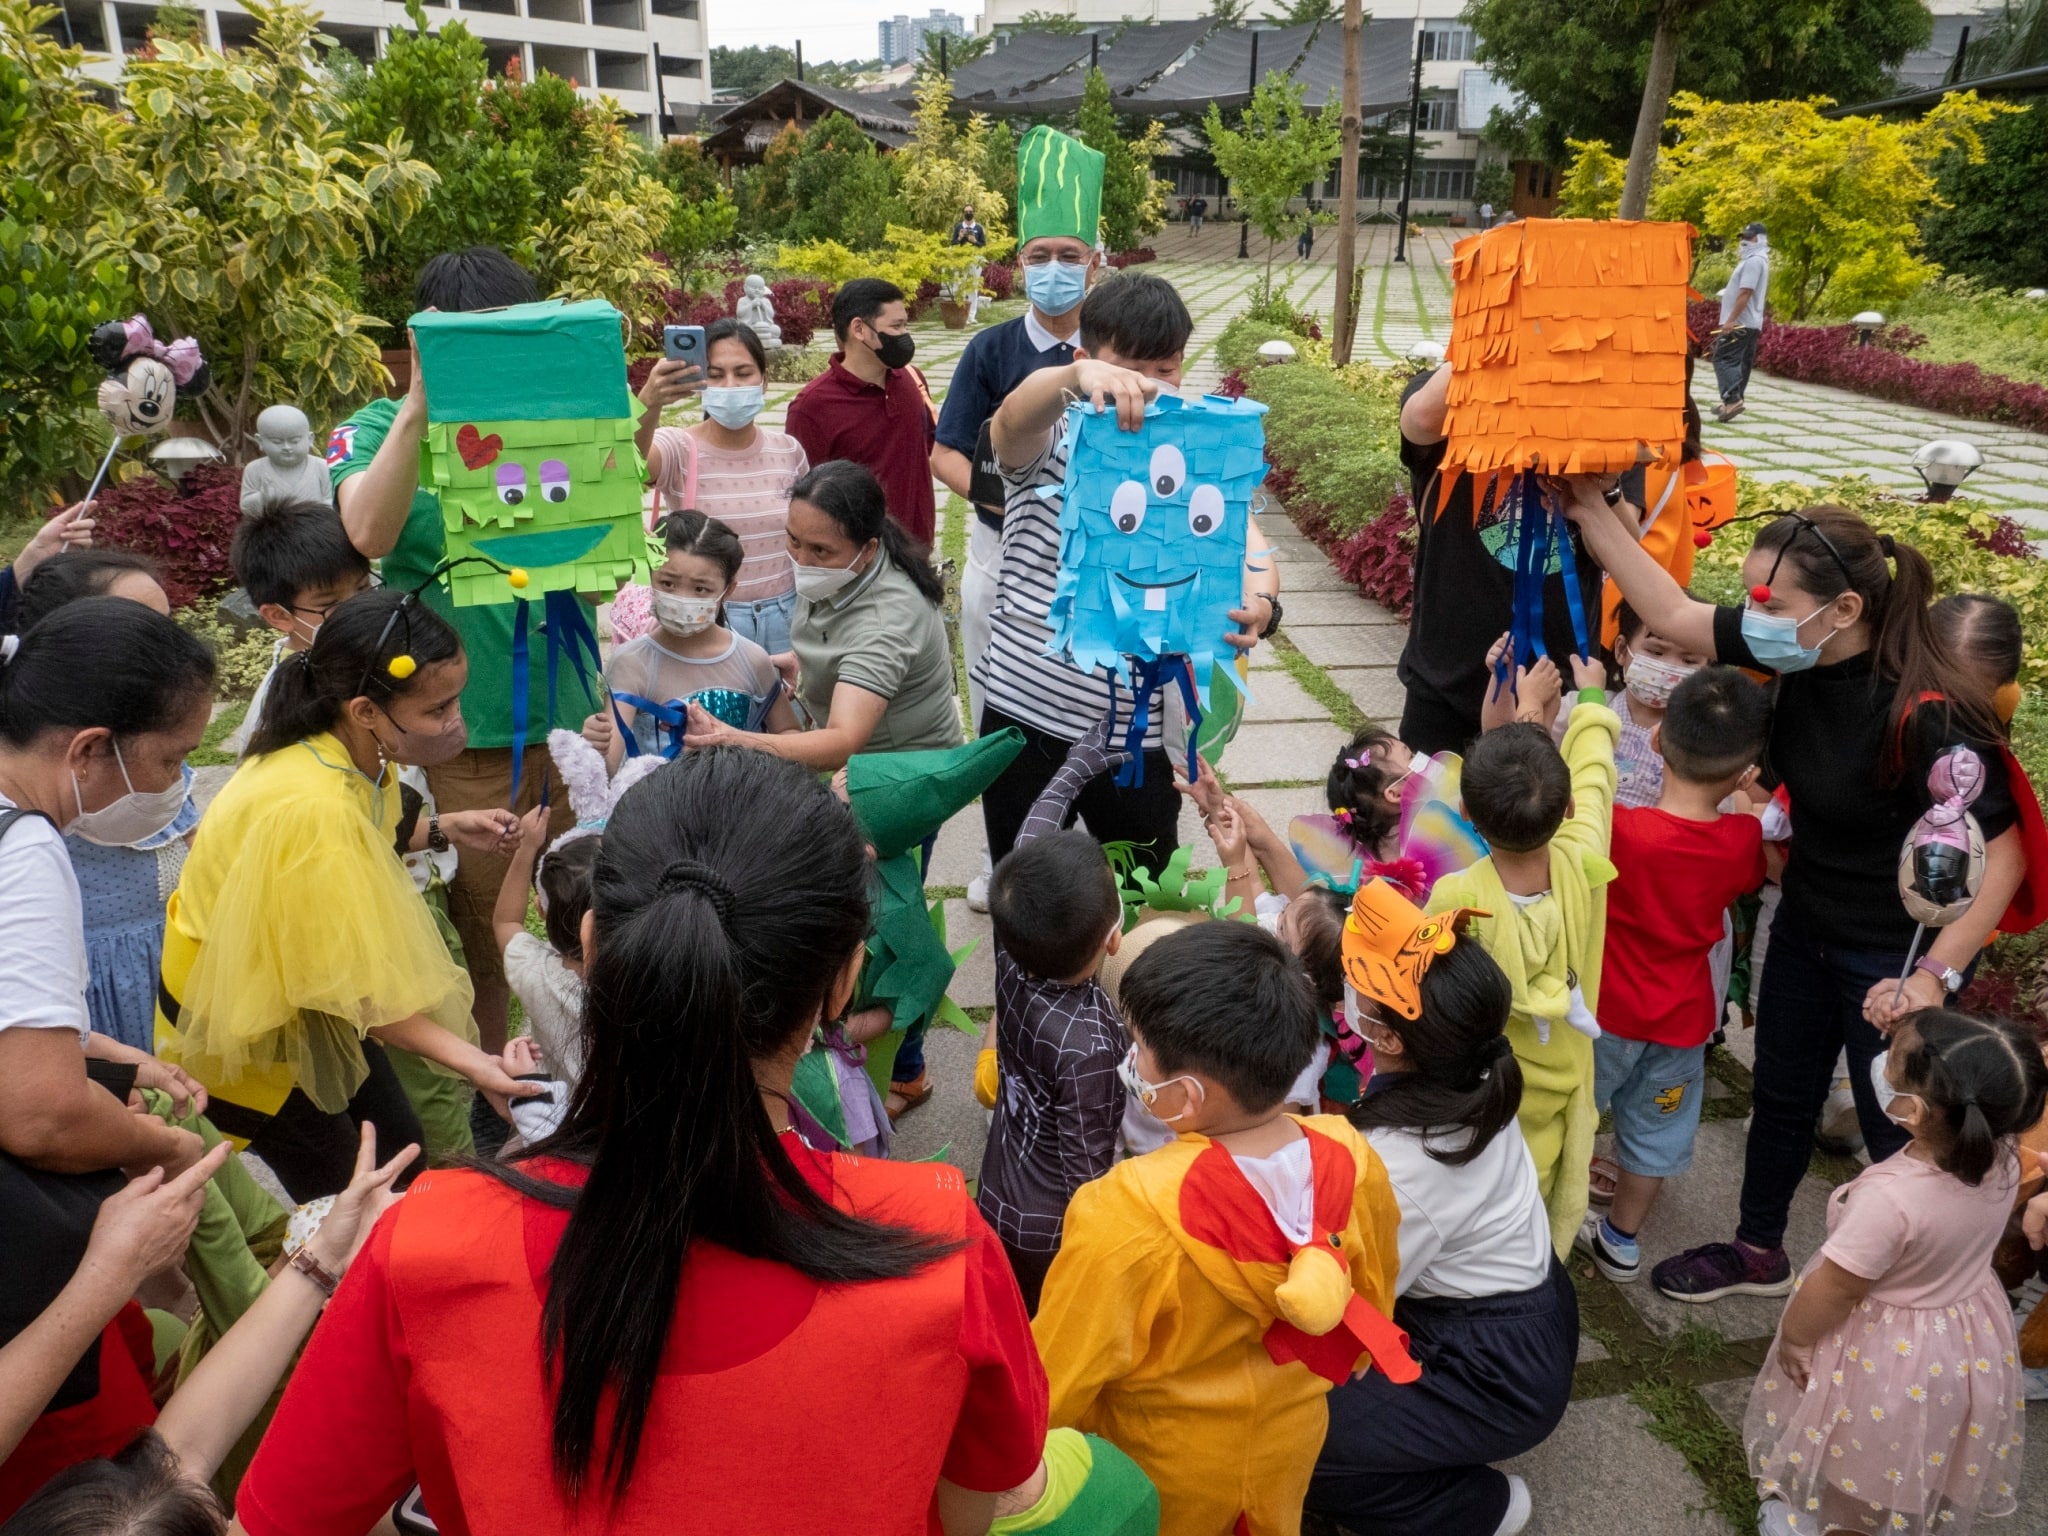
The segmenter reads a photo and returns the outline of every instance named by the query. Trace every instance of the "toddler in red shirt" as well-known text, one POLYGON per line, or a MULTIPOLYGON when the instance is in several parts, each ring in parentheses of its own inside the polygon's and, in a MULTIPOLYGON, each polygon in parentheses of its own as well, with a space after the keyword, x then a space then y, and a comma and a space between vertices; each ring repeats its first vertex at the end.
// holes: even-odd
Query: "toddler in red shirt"
POLYGON ((1769 702, 1766 692, 1730 666, 1697 670, 1678 684, 1649 743, 1663 760, 1662 788, 1655 806, 1615 808, 1610 857, 1618 872, 1609 892, 1599 1019, 1603 1033, 1595 1042, 1595 1103, 1602 1111, 1612 1108, 1620 1173, 1610 1212, 1589 1216, 1577 1243, 1611 1280, 1632 1282, 1641 1271, 1637 1235, 1665 1180, 1689 1168, 1700 1115, 1706 1047, 1715 1027, 1717 1005, 1708 956, 1723 935, 1723 913, 1735 898, 1759 888, 1765 877, 1761 824, 1754 814, 1721 814, 1720 804, 1753 777, 1767 737, 1769 702))

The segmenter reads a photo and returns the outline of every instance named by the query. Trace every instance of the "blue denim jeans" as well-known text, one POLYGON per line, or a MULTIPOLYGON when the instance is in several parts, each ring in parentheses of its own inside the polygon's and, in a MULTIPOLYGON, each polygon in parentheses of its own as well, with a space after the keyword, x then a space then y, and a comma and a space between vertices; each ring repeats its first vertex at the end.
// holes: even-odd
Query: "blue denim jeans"
POLYGON ((797 595, 793 589, 779 596, 754 602, 732 602, 725 605, 725 627, 759 645, 772 656, 791 651, 790 625, 797 595))

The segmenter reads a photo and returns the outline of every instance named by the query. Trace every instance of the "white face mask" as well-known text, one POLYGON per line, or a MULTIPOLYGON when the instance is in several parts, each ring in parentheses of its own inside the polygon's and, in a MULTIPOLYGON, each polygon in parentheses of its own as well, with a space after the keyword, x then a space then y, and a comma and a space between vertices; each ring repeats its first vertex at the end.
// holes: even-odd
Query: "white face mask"
POLYGON ((826 600, 834 596, 862 573, 856 569, 860 556, 856 554, 854 562, 845 567, 808 566, 792 560, 795 587, 798 594, 807 600, 815 602, 826 600))
POLYGON ((1172 1117, 1157 1117, 1162 1124, 1170 1125, 1183 1118, 1202 1103, 1205 1091, 1199 1080, 1191 1076, 1176 1077, 1155 1085, 1143 1079, 1137 1068, 1137 1048, 1133 1044, 1119 1064, 1117 1070, 1120 1081, 1149 1113, 1159 1094, 1175 1082, 1188 1083, 1183 1109, 1172 1117))
POLYGON ((107 806, 88 812, 83 809, 82 793, 75 773, 71 777, 79 813, 62 830, 102 846, 130 846, 158 835, 176 818, 185 803, 187 788, 182 775, 163 790, 146 794, 135 790, 116 742, 114 754, 128 792, 107 806))
POLYGON ((651 612, 662 629, 684 636, 700 633, 713 625, 720 605, 720 599, 689 597, 653 589, 650 595, 651 612))
POLYGON ((1871 1065, 1871 1078, 1877 1106, 1884 1115, 1895 1123, 1905 1127, 1908 1123, 1905 1116, 1907 1110, 1918 1107, 1921 1101, 1918 1094, 1901 1092, 1891 1086, 1886 1076, 1887 1054, 1882 1053, 1873 1058, 1871 1065), (1894 1113, 1894 1103, 1901 1099, 1909 1102, 1894 1113))
POLYGON ((711 386, 702 391, 702 401, 707 416, 729 430, 739 430, 750 424, 763 408, 765 399, 765 385, 757 384, 748 386, 711 386))
POLYGON ((1697 669, 1641 653, 1632 653, 1624 672, 1625 687, 1631 697, 1648 708, 1664 709, 1677 686, 1697 669))

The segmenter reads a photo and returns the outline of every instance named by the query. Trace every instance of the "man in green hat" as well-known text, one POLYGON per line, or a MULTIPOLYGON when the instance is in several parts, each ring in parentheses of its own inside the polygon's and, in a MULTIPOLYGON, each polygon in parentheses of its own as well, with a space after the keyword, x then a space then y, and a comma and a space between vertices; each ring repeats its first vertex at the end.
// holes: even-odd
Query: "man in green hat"
MULTIPOLYGON (((1097 240, 1104 156, 1062 132, 1040 124, 1027 132, 1019 148, 1018 209, 1019 263, 1030 308, 1022 315, 978 333, 962 353, 942 408, 930 465, 936 477, 975 508, 961 586, 961 622, 972 718, 979 721, 984 701, 974 672, 988 641, 1001 570, 1004 493, 988 437, 989 421, 1004 398, 1031 372, 1072 363, 1082 299, 1102 262, 1097 240)), ((985 849, 982 870, 968 885, 969 908, 985 913, 990 863, 985 849)))

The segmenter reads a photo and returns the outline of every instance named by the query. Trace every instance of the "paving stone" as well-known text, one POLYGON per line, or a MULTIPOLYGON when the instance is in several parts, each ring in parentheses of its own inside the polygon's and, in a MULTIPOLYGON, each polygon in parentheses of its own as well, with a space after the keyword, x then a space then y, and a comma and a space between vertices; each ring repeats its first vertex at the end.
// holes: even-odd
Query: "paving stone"
POLYGON ((985 840, 985 831, 979 801, 961 809, 941 828, 925 878, 927 886, 963 887, 981 872, 985 840))
POLYGON ((1298 625, 1286 624, 1288 638, 1310 660, 1324 667, 1367 666, 1390 666, 1398 661, 1405 639, 1405 628, 1362 624, 1298 625))
POLYGON ((1295 608, 1297 596, 1310 593, 1349 593, 1356 597, 1356 588, 1347 581, 1319 553, 1314 560, 1283 560, 1278 562, 1282 600, 1291 614, 1295 608))
POLYGON ((1754 1376, 1745 1375, 1734 1379, 1702 1385, 1697 1389, 1719 1418, 1739 1435, 1754 1381, 1754 1376))
POLYGON ((1328 674, 1367 716, 1391 730, 1398 722, 1405 706, 1405 689, 1399 681, 1393 665, 1362 668, 1331 668, 1328 674))
POLYGON ((1810 452, 1777 452, 1758 456, 1760 460, 1773 466, 1799 468, 1837 468, 1840 461, 1826 454, 1810 452))
POLYGON ((1253 689, 1254 698, 1246 710, 1245 719, 1251 723, 1294 721, 1328 722, 1329 714, 1292 676, 1282 673, 1263 677, 1253 689))
POLYGON ((944 903, 947 944, 956 951, 971 942, 976 943, 973 952, 959 964, 948 993, 963 1009, 994 1004, 994 969, 992 929, 988 915, 973 913, 962 899, 951 899, 944 903))
POLYGON ((1726 1522, 1706 1509, 1707 1493, 1678 1452, 1650 1435, 1645 1413, 1624 1396, 1574 1402, 1549 1440, 1533 1451, 1501 1466, 1528 1481, 1534 1510, 1522 1536, 1639 1536, 1652 1529, 1660 1536, 1735 1536, 1726 1522))
POLYGON ((926 1067, 935 1091, 931 1100, 898 1121, 890 1154, 894 1160, 911 1160, 941 1157, 971 1178, 978 1177, 986 1144, 989 1115, 973 1097, 972 1084, 975 1060, 981 1046, 980 1025, 973 1035, 945 1028, 929 1031, 926 1038, 926 1067))
POLYGON ((1282 624, 1291 634, 1293 627, 1332 624, 1360 624, 1398 626, 1405 628, 1405 621, 1398 615, 1351 590, 1343 592, 1306 592, 1296 595, 1286 589, 1283 572, 1282 600, 1285 610, 1282 624))
POLYGON ((1301 721, 1287 724, 1243 724, 1225 752, 1225 764, 1234 784, 1255 785, 1313 778, 1320 782, 1346 735, 1326 718, 1320 722, 1301 721))

